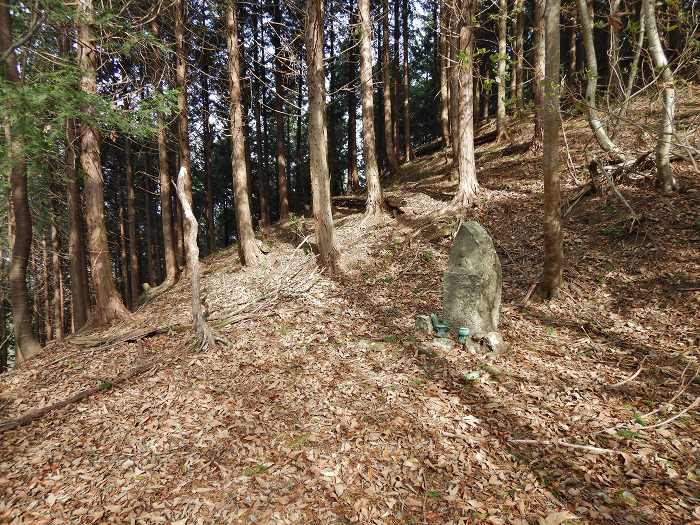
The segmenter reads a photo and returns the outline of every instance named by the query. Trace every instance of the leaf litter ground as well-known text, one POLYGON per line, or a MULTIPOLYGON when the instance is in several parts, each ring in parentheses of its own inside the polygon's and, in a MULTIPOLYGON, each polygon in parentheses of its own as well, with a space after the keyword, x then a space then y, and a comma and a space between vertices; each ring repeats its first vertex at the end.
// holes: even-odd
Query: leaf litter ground
MULTIPOLYGON (((624 206, 611 195, 590 197, 578 204, 565 220, 566 285, 559 299, 543 304, 528 294, 541 269, 541 184, 537 159, 488 143, 478 150, 479 179, 486 191, 466 217, 481 221, 494 236, 504 269, 503 335, 510 347, 505 353, 470 353, 450 344, 433 345, 412 333, 415 314, 439 311, 442 273, 456 219, 444 211, 454 189, 443 152, 413 162, 388 190, 405 201, 404 214, 368 230, 351 210, 338 209, 336 217, 346 273, 335 279, 315 273, 312 259, 291 233, 311 226, 310 220, 285 224, 269 233, 270 254, 260 270, 241 270, 234 246, 205 260, 204 282, 209 310, 233 345, 199 354, 187 350, 188 333, 176 329, 136 342, 89 345, 79 338, 51 345, 41 358, 0 378, 0 418, 13 418, 104 382, 140 363, 154 362, 149 372, 3 435, 0 441, 0 523, 546 523, 685 523, 700 520, 700 455, 697 396, 700 235, 700 184, 688 164, 673 165, 685 191, 679 195, 660 197, 646 178, 620 186, 622 193, 643 219, 631 232, 626 227, 624 206)), ((188 322, 188 283, 186 278, 178 286, 139 310, 129 330, 188 322)), ((564 122, 574 161, 580 165, 589 132, 580 118, 564 122)), ((88 337, 112 342, 126 327, 118 326, 88 337)), ((566 176, 566 193, 573 192, 582 173, 566 176)))

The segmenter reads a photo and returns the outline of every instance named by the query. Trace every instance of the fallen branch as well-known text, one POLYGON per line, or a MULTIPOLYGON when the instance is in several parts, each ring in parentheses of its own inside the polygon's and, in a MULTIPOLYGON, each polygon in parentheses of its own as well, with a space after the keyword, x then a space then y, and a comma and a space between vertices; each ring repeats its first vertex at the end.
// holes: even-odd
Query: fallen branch
POLYGON ((607 386, 612 388, 616 388, 621 386, 633 380, 637 377, 638 377, 641 372, 643 368, 643 366, 648 356, 644 356, 639 368, 633 375, 626 379, 620 382, 606 385, 607 386))
POLYGON ((63 400, 42 408, 31 411, 22 416, 0 422, 0 434, 29 424, 41 418, 54 411, 84 400, 97 393, 111 389, 115 386, 125 382, 132 378, 141 374, 154 367, 155 362, 149 362, 137 366, 118 376, 110 380, 104 380, 97 386, 83 390, 63 400))
POLYGON ((641 430, 649 430, 659 428, 668 424, 672 422, 685 414, 695 407, 700 403, 700 397, 696 397, 696 399, 688 406, 673 416, 665 420, 650 426, 646 426, 641 430))

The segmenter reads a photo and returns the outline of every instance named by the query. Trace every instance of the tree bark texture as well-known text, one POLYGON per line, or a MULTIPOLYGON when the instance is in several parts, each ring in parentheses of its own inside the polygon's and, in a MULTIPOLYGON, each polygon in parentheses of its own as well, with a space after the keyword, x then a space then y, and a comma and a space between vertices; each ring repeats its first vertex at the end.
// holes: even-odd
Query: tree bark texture
POLYGON ((384 139, 386 155, 391 172, 395 174, 398 173, 398 161, 396 153, 396 149, 393 140, 393 122, 391 92, 391 70, 389 28, 389 4, 388 0, 383 0, 382 27, 382 82, 384 130, 384 139))
POLYGON ((260 261, 260 255, 256 242, 252 222, 252 216, 250 208, 245 140, 245 127, 241 102, 240 59, 239 47, 237 5, 233 1, 226 10, 227 41, 230 99, 230 127, 232 150, 231 156, 235 212, 236 223, 238 238, 238 250, 242 264, 249 266, 256 266, 260 261))
POLYGON ((506 82, 507 50, 506 46, 507 42, 507 24, 508 4, 507 0, 499 0, 498 27, 498 65, 497 88, 497 112, 496 116, 497 136, 498 141, 506 140, 508 137, 506 126, 506 82))
POLYGON ((306 8, 305 34, 307 69, 307 82, 309 93, 309 134, 310 172, 312 188, 313 210, 316 223, 316 233, 319 250, 320 263, 332 274, 340 271, 340 255, 336 244, 330 197, 330 183, 327 160, 327 141, 325 96, 325 75, 323 61, 324 38, 323 33, 323 11, 322 0, 307 0, 306 8))

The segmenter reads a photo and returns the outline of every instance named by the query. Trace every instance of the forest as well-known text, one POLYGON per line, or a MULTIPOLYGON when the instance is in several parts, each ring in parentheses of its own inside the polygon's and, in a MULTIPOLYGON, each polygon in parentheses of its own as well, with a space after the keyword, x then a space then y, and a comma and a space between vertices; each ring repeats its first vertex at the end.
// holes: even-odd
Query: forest
POLYGON ((273 0, 261 3, 231 0, 0 0, 0 509, 0 523, 286 523, 449 524, 700 523, 700 5, 694 0, 273 0))

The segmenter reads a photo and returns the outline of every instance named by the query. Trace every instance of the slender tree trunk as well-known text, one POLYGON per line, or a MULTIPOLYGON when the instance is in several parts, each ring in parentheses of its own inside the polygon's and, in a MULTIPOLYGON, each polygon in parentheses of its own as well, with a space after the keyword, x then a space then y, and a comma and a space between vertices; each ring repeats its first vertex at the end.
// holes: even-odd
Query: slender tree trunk
POLYGON ((119 193, 119 212, 118 216, 119 222, 120 258, 120 262, 122 289, 122 295, 126 304, 131 306, 132 300, 129 273, 129 264, 126 227, 125 226, 124 207, 122 203, 121 190, 119 193))
MULTIPOLYGON (((178 277, 178 266, 176 252, 176 242, 174 232, 172 198, 169 155, 167 144, 167 128, 162 113, 157 114, 158 139, 160 202, 164 258, 165 262, 165 276, 161 286, 166 289, 174 285, 178 277)), ((164 67, 161 53, 156 47, 156 60, 160 70, 164 67)), ((159 28, 156 21, 153 21, 151 26, 155 35, 159 35, 159 28)), ((160 84, 157 88, 162 91, 160 84)))
POLYGON ((129 276, 130 300, 129 304, 132 310, 137 305, 140 294, 139 263, 139 255, 138 244, 136 236, 136 214, 133 163, 130 140, 127 136, 125 143, 126 189, 127 193, 127 219, 129 266, 129 276))
POLYGON ((618 98, 622 93, 624 88, 622 74, 619 66, 620 62, 620 51, 621 45, 620 36, 620 32, 617 24, 622 22, 619 20, 621 0, 610 0, 609 5, 610 22, 609 25, 608 72, 609 76, 608 81, 608 96, 614 100, 618 98))
POLYGON ((261 80, 264 75, 260 50, 264 45, 258 45, 259 38, 258 27, 258 16, 256 11, 253 11, 252 17, 253 33, 253 53, 255 64, 253 69, 257 78, 253 80, 253 91, 255 119, 256 149, 256 178, 258 189, 258 195, 260 206, 260 219, 262 228, 270 226, 269 193, 267 175, 265 170, 262 119, 262 103, 261 101, 264 97, 263 89, 261 89, 261 80))
POLYGON ((401 0, 394 0, 394 24, 393 47, 393 59, 394 69, 393 80, 393 102, 392 107, 397 108, 393 115, 394 120, 393 125, 393 140, 396 150, 397 159, 399 157, 400 145, 400 134, 399 130, 400 124, 400 109, 402 105, 401 92, 402 79, 400 57, 401 27, 401 0))
POLYGON ((403 0, 403 93, 403 104, 404 128, 403 132, 404 136, 404 158, 406 162, 412 160, 410 114, 410 88, 409 65, 409 38, 408 34, 409 20, 409 5, 408 0, 403 0))
POLYGON ((358 0, 361 27, 360 36, 360 69, 362 100, 362 115, 363 129, 362 133, 365 168, 365 174, 368 192, 366 208, 366 216, 380 216, 383 212, 383 199, 376 154, 376 142, 374 124, 373 86, 372 69, 373 65, 372 46, 372 30, 369 0, 358 0))
POLYGON ((496 117, 497 131, 497 140, 501 141, 509 139, 506 127, 506 72, 507 50, 506 46, 507 36, 507 0, 499 0, 498 33, 498 66, 497 89, 497 113, 496 117))
POLYGON ((453 182, 459 182, 459 161, 458 157, 460 152, 460 127, 461 121, 459 113, 460 96, 459 75, 459 65, 457 61, 459 45, 459 13, 453 13, 451 24, 451 34, 449 46, 450 50, 449 55, 450 64, 449 73, 449 79, 450 83, 449 90, 449 101, 450 105, 449 110, 452 150, 452 164, 450 174, 450 180, 453 182))
POLYGON ((524 102, 523 88, 524 84, 524 52, 525 48, 524 41, 525 23, 524 0, 515 0, 515 14, 516 18, 515 29, 515 46, 517 53, 515 64, 515 71, 514 78, 516 78, 516 87, 515 96, 519 107, 524 108, 524 102))
POLYGON ((533 95, 535 107, 535 121, 534 132, 531 144, 531 150, 538 151, 542 149, 543 145, 543 110, 544 98, 543 85, 545 73, 545 53, 544 30, 544 22, 545 0, 534 0, 533 29, 533 60, 534 64, 533 71, 533 95))
POLYGON ((87 323, 89 304, 89 289, 85 253, 85 244, 82 221, 83 211, 82 207, 76 167, 76 122, 72 119, 66 119, 66 146, 65 177, 67 185, 69 220, 69 250, 71 285, 71 292, 73 327, 75 331, 79 330, 87 323))
POLYGON ((571 91, 575 90, 576 84, 577 58, 577 37, 578 29, 575 15, 572 15, 569 20, 570 26, 568 33, 569 40, 568 43, 568 58, 567 81, 568 86, 571 91))
MULTIPOLYGON (((96 297, 95 316, 100 323, 130 318, 130 314, 116 290, 112 274, 112 265, 107 240, 107 232, 104 219, 104 186, 102 174, 100 145, 97 131, 91 122, 93 109, 87 105, 84 110, 89 116, 82 124, 81 137, 81 162, 85 178, 85 202, 93 285, 96 297)), ((79 0, 77 10, 78 20, 80 21, 78 46, 81 75, 80 88, 87 96, 94 96, 96 92, 96 50, 91 27, 94 22, 94 16, 92 0, 79 0)))
POLYGON ((42 249, 42 266, 43 292, 42 296, 43 308, 44 330, 46 335, 45 342, 47 342, 53 339, 52 311, 51 306, 51 288, 49 267, 50 265, 50 261, 48 253, 48 246, 47 239, 50 235, 50 232, 46 232, 46 235, 42 235, 42 239, 41 243, 42 249))
MULTIPOLYGON (((0 286, 0 375, 8 370, 8 343, 6 326, 7 318, 5 290, 5 286, 0 286)), ((0 245, 0 281, 5 282, 6 277, 6 267, 5 260, 6 254, 1 243, 0 245)))
POLYGON ((440 47, 439 54, 440 66, 441 70, 440 77, 440 99, 441 103, 440 110, 440 116, 441 130, 444 147, 446 148, 451 145, 450 132, 449 106, 450 102, 448 89, 449 77, 449 67, 448 57, 449 49, 448 40, 449 36, 448 17, 448 9, 445 3, 440 3, 440 24, 439 41, 440 47))
MULTIPOLYGON (((179 90, 178 95, 178 114, 177 118, 178 132, 179 172, 184 169, 182 185, 178 195, 180 202, 185 201, 191 208, 192 204, 192 183, 188 121, 187 82, 187 53, 185 43, 185 0, 175 0, 175 33, 176 55, 176 83, 179 90)), ((191 221, 184 221, 184 210, 185 206, 181 204, 181 209, 178 217, 182 234, 179 240, 183 242, 186 261, 193 257, 191 244, 185 243, 184 239, 190 239, 192 225, 191 221)))
POLYGON ((232 149, 231 159, 232 165, 235 214, 238 239, 238 250, 242 264, 249 266, 254 266, 260 263, 260 255, 256 242, 252 222, 252 215, 250 209, 246 157, 244 123, 241 101, 240 61, 238 27, 238 9, 235 2, 231 2, 226 11, 226 18, 230 98, 230 126, 232 149))
POLYGON ((632 94, 638 72, 641 53, 644 44, 645 32, 645 22, 644 9, 642 8, 640 12, 639 23, 639 31, 632 61, 629 69, 624 92, 624 97, 620 112, 621 117, 625 116, 630 103, 631 102, 632 94))
POLYGON ((210 64, 211 60, 210 51, 205 47, 209 44, 205 42, 202 47, 202 67, 201 86, 202 116, 203 134, 202 138, 203 144, 203 158, 205 181, 205 212, 207 236, 207 254, 214 253, 216 244, 214 216, 214 196, 212 164, 213 136, 210 121, 210 93, 209 84, 210 64))
POLYGON ((287 174, 287 154, 285 140, 285 115, 284 92, 285 84, 282 72, 285 67, 282 54, 283 50, 280 41, 279 33, 283 28, 281 14, 281 0, 275 0, 274 11, 274 17, 275 25, 272 39, 275 52, 275 82, 276 96, 275 100, 276 120, 276 158, 278 181, 279 207, 280 221, 287 220, 289 213, 288 185, 287 174))
MULTIPOLYGON (((12 212, 15 226, 9 277, 10 298, 17 352, 17 363, 29 359, 40 351, 40 344, 32 333, 31 312, 28 302, 26 275, 28 260, 30 256, 32 239, 32 220, 28 201, 26 169, 22 140, 11 128, 9 123, 6 119, 4 123, 6 147, 12 162, 10 169, 10 187, 12 212)), ((9 53, 13 41, 8 3, 3 3, 0 7, 0 54, 9 53)), ((14 51, 8 54, 5 66, 5 76, 10 84, 19 87, 21 81, 14 51)))
POLYGON ((64 322, 62 292, 62 271, 60 259, 60 252, 61 246, 58 228, 56 223, 58 214, 58 206, 54 197, 53 201, 50 230, 52 258, 51 256, 51 268, 53 287, 52 303, 54 324, 54 338, 57 340, 62 340, 64 336, 64 322))
POLYGON ((143 194, 143 202, 145 223, 144 227, 145 231, 147 278, 148 286, 154 286, 157 280, 156 275, 156 254, 158 243, 158 237, 154 230, 153 221, 152 191, 153 185, 151 178, 151 167, 150 156, 146 156, 146 173, 145 186, 143 194))
POLYGON ((337 88, 336 67, 337 59, 335 49, 335 21, 333 9, 334 5, 334 0, 326 0, 326 20, 325 25, 328 29, 329 42, 330 46, 329 53, 327 60, 330 80, 329 81, 329 89, 327 110, 328 155, 328 166, 331 179, 331 194, 336 195, 342 193, 342 177, 334 164, 337 157, 336 124, 336 119, 335 96, 337 88))
POLYGON ((491 66, 490 61, 484 61, 485 69, 482 83, 481 102, 480 111, 481 115, 480 119, 488 124, 491 98, 491 66))
POLYGON ((656 20, 654 0, 643 0, 642 4, 646 23, 646 34, 649 45, 649 50, 655 70, 661 74, 659 84, 660 89, 662 89, 662 112, 656 149, 656 166, 658 183, 664 193, 670 193, 679 188, 670 164, 670 154, 674 132, 675 92, 673 75, 660 40, 656 20))
POLYGON ((455 143, 459 177, 459 184, 457 192, 451 204, 457 208, 466 207, 472 203, 479 188, 476 173, 474 147, 473 112, 473 32, 472 19, 474 12, 473 0, 462 0, 458 25, 459 44, 457 56, 461 58, 456 66, 459 99, 458 108, 459 131, 455 143))
POLYGON ((588 108, 588 117, 590 126, 598 143, 602 149, 613 157, 620 160, 624 160, 624 154, 618 147, 609 137, 602 122, 599 118, 596 103, 596 96, 598 77, 597 60, 594 46, 592 17, 587 4, 587 0, 577 0, 582 32, 582 37, 587 69, 586 94, 586 101, 588 108))
POLYGON ((320 263, 332 274, 340 271, 340 255, 337 247, 330 198, 330 184, 327 160, 327 141, 325 96, 325 76, 323 60, 324 43, 323 26, 323 9, 322 0, 307 0, 306 7, 305 35, 307 67, 307 82, 309 93, 309 135, 310 169, 314 215, 316 223, 316 235, 319 248, 320 263))
POLYGON ((295 191, 298 208, 296 208, 304 213, 308 201, 307 196, 307 186, 303 168, 302 131, 302 114, 303 92, 303 67, 301 63, 301 51, 299 54, 299 70, 297 90, 297 104, 298 110, 296 128, 296 141, 295 154, 296 158, 295 183, 295 191))
POLYGON ((544 261, 542 287, 545 297, 549 298, 556 295, 562 281, 562 240, 560 202, 560 164, 559 160, 560 148, 560 100, 559 96, 560 80, 560 0, 547 0, 545 12, 545 36, 546 58, 543 118, 544 116, 543 161, 544 185, 544 261))
MULTIPOLYGON (((359 192, 360 188, 359 174, 357 160, 357 97, 355 84, 357 77, 357 55, 354 49, 354 40, 351 36, 355 33, 351 31, 350 40, 350 49, 348 50, 347 67, 347 74, 349 85, 347 97, 348 113, 348 129, 347 133, 348 139, 348 193, 354 193, 359 192)), ((392 123, 389 127, 388 133, 392 133, 392 145, 393 143, 393 116, 392 123)), ((353 21, 356 20, 356 12, 353 12, 353 21)), ((396 155, 396 149, 394 149, 394 158, 396 155)))
POLYGON ((384 139, 386 155, 391 172, 395 174, 398 173, 398 160, 396 154, 396 149, 393 142, 393 122, 391 92, 391 65, 389 47, 389 4, 388 0, 383 0, 383 5, 382 24, 383 28, 382 35, 382 74, 383 80, 382 84, 384 117, 384 139))

